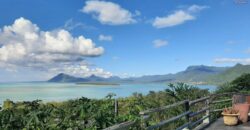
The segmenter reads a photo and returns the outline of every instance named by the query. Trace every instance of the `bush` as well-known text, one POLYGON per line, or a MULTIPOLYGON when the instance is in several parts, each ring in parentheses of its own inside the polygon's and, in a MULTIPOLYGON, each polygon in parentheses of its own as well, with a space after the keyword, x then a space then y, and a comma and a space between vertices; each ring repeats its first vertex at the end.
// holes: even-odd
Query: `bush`
POLYGON ((242 75, 229 83, 226 83, 218 87, 217 91, 216 91, 217 93, 232 92, 249 92, 250 90, 250 74, 244 74, 242 75))
MULTIPOLYGON (((90 99, 83 97, 78 99, 66 101, 60 103, 54 102, 47 103, 43 103, 39 100, 28 102, 19 102, 15 103, 9 100, 5 101, 4 105, 0 113, 0 129, 6 129, 17 130, 21 129, 25 130, 54 129, 52 130, 71 129, 101 129, 106 128, 115 124, 130 120, 140 121, 140 117, 139 112, 145 110, 162 106, 168 105, 174 102, 186 99, 190 99, 190 100, 202 97, 203 96, 209 94, 209 90, 202 90, 196 87, 188 85, 181 83, 176 84, 170 84, 168 89, 164 91, 155 92, 151 91, 148 95, 143 95, 139 93, 135 93, 131 96, 126 98, 121 98, 117 99, 119 106, 118 116, 115 115, 114 111, 114 94, 109 94, 106 98, 98 100, 94 99, 90 99)), ((184 111, 184 107, 176 107, 176 108, 169 110, 165 112, 155 113, 152 118, 149 124, 154 124, 160 121, 174 116, 184 111)), ((173 129, 183 124, 184 120, 181 120, 170 125, 166 126, 166 129, 173 129)), ((138 124, 134 129, 140 129, 138 124)))

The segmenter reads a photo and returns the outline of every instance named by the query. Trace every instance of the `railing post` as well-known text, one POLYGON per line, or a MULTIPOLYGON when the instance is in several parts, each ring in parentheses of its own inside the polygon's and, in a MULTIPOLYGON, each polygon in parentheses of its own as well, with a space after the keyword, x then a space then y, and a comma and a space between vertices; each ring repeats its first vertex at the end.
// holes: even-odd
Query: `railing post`
POLYGON ((242 94, 234 94, 232 97, 232 105, 239 103, 243 103, 246 102, 246 97, 242 94))
POLYGON ((141 116, 141 128, 144 130, 146 130, 148 126, 147 120, 148 121, 150 117, 150 115, 146 114, 140 114, 141 116))
MULTIPOLYGON (((185 104, 185 112, 189 111, 190 108, 189 101, 186 101, 185 104)), ((186 117, 186 121, 189 122, 190 122, 189 114, 187 114, 186 117)), ((189 130, 189 126, 183 129, 184 130, 189 130)))
POLYGON ((203 119, 203 123, 209 124, 210 123, 210 98, 208 98, 205 103, 205 106, 209 108, 207 111, 206 109, 206 115, 204 115, 209 117, 204 120, 203 119))
POLYGON ((118 101, 119 100, 115 99, 115 104, 114 102, 115 109, 114 113, 115 111, 115 116, 118 116, 118 101))

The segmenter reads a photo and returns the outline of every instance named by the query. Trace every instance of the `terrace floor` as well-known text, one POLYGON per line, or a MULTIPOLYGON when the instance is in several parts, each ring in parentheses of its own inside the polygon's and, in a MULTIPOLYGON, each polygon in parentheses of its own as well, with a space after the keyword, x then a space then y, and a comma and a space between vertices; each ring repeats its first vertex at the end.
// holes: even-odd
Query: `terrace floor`
POLYGON ((246 124, 239 124, 236 126, 228 126, 224 125, 223 120, 223 118, 219 118, 219 119, 212 123, 206 128, 203 130, 250 130, 250 122, 244 123, 246 124))

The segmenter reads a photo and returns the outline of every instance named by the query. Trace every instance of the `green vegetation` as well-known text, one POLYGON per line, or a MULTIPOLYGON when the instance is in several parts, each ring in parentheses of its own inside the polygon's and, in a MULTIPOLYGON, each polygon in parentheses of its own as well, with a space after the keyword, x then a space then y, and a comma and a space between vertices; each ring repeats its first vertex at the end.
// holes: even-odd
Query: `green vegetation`
POLYGON ((226 92, 250 92, 250 73, 247 74, 246 72, 245 74, 243 74, 239 77, 228 83, 225 83, 219 86, 217 91, 216 91, 217 93, 226 92))
MULTIPOLYGON (((249 94, 250 92, 250 73, 245 73, 230 82, 227 82, 219 86, 215 92, 214 92, 215 94, 226 93, 235 92, 249 94)), ((222 102, 224 103, 220 103, 213 106, 212 109, 217 109, 226 108, 232 106, 231 102, 222 102)), ((221 112, 217 112, 213 114, 212 117, 214 119, 221 116, 221 112)), ((232 98, 230 95, 226 95, 221 97, 220 96, 220 100, 232 98)))
MULTIPOLYGON (((151 91, 148 95, 143 95, 139 93, 135 93, 131 96, 126 98, 118 98, 118 115, 115 114, 114 100, 114 94, 110 94, 105 98, 100 100, 92 99, 88 99, 83 97, 78 99, 61 102, 56 102, 44 103, 39 100, 28 102, 19 102, 15 103, 9 100, 5 101, 3 106, 0 110, 0 129, 3 130, 42 130, 59 130, 63 129, 70 130, 85 129, 89 130, 102 129, 126 121, 133 121, 140 122, 139 112, 148 109, 164 106, 187 99, 192 100, 206 96, 210 94, 208 90, 200 89, 199 88, 182 83, 178 83, 176 84, 170 84, 168 89, 157 92, 151 91)), ((250 92, 250 74, 244 74, 229 83, 224 84, 218 88, 215 93, 234 92, 250 92)), ((184 106, 178 106, 166 111, 154 113, 148 123, 151 125, 174 116, 178 115, 184 111, 184 106)), ((184 124, 186 119, 184 117, 173 123, 168 124, 164 129, 174 129, 184 124)), ((230 102, 226 103, 223 103, 213 106, 213 108, 222 108, 230 106, 230 102)), ((200 110, 204 104, 197 104, 189 110, 195 111, 200 110)), ((212 115, 212 117, 216 117, 220 116, 220 112, 219 112, 212 115)), ((139 123, 132 129, 140 129, 139 123)), ((190 120, 196 120, 202 116, 199 116, 190 120)), ((230 97, 222 97, 223 100, 230 97)))
MULTIPOLYGON (((8 100, 4 102, 3 108, 0 113, 0 129, 7 130, 11 129, 12 130, 20 129, 27 130, 36 130, 45 129, 54 130, 69 129, 67 130, 76 129, 100 129, 108 127, 118 123, 130 120, 140 121, 139 112, 146 109, 158 107, 171 104, 177 101, 188 99, 192 100, 209 94, 208 90, 202 90, 196 87, 191 86, 181 83, 175 85, 171 84, 169 89, 163 91, 155 92, 151 91, 148 95, 144 95, 137 93, 135 93, 131 96, 127 98, 121 98, 117 99, 119 104, 118 116, 115 116, 114 109, 114 101, 113 94, 108 95, 105 99, 98 100, 92 99, 88 99, 83 97, 79 99, 66 101, 65 102, 43 103, 39 100, 34 101, 30 102, 20 102, 14 103, 8 100)), ((184 109, 183 107, 179 107, 169 111, 155 114, 149 124, 153 124, 160 120, 179 114, 180 111, 184 109)), ((183 121, 178 122, 167 127, 174 128, 179 124, 183 123, 183 121)), ((135 129, 139 129, 137 125, 135 129)))
POLYGON ((220 85, 219 84, 233 81, 234 79, 240 76, 245 73, 250 73, 250 65, 244 65, 238 64, 234 66, 235 67, 230 68, 223 72, 216 75, 211 76, 207 78, 207 82, 211 84, 216 84, 220 85))

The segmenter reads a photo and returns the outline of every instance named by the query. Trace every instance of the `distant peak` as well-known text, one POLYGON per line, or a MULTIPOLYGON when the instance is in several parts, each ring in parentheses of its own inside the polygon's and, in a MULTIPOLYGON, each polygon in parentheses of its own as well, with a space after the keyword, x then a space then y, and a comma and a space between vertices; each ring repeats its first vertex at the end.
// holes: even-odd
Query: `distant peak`
POLYGON ((64 73, 60 73, 57 75, 67 75, 64 73))
POLYGON ((59 74, 55 76, 71 76, 71 75, 64 73, 59 73, 59 74))
POLYGON ((234 66, 244 66, 242 64, 238 63, 234 66))
POLYGON ((201 65, 195 65, 187 67, 187 70, 193 69, 200 68, 208 67, 209 66, 201 65))
POLYGON ((88 77, 90 78, 98 78, 100 77, 93 74, 88 77))

